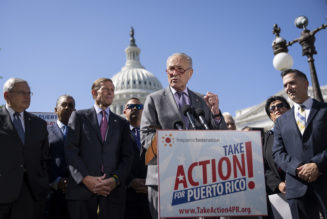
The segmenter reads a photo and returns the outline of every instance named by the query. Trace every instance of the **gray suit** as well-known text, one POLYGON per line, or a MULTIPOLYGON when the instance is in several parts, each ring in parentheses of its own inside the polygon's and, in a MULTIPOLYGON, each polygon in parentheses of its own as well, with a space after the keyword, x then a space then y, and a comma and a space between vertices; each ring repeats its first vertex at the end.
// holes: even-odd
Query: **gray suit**
MULTIPOLYGON (((141 126, 141 141, 142 145, 146 150, 151 144, 151 142, 156 132, 156 129, 174 129, 173 124, 177 120, 184 121, 175 101, 174 97, 169 87, 166 88, 158 91, 151 94, 147 96, 144 106, 144 110, 142 115, 141 126)), ((206 104, 202 95, 198 93, 188 90, 190 102, 191 106, 195 108, 195 109, 199 108, 203 109, 205 114, 205 118, 208 122, 212 129, 227 129, 223 116, 219 123, 215 121, 208 106, 206 104)), ((147 175, 146 184, 152 186, 156 191, 158 183, 157 178, 158 178, 157 161, 155 157, 148 166, 148 170, 147 175)), ((152 198, 152 200, 156 200, 156 198, 152 198)), ((149 190, 149 195, 151 192, 149 190)))

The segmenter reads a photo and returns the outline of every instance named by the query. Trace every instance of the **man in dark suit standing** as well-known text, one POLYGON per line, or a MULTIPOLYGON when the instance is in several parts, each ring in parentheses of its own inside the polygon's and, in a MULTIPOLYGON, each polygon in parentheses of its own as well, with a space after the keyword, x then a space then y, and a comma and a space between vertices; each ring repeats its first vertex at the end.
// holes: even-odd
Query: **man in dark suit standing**
POLYGON ((148 188, 145 184, 145 180, 147 171, 145 164, 145 150, 141 150, 140 135, 140 128, 141 118, 143 110, 143 105, 138 98, 130 98, 125 105, 124 114, 126 118, 130 123, 130 128, 133 141, 134 160, 131 172, 128 177, 127 192, 126 208, 126 212, 125 219, 151 219, 151 215, 149 209, 149 205, 147 197, 147 192, 148 188))
POLYGON ((42 218, 45 205, 45 200, 49 190, 49 185, 47 171, 48 152, 49 148, 48 141, 48 134, 45 121, 25 111, 29 107, 32 94, 27 81, 17 78, 10 78, 5 83, 3 87, 4 97, 6 101, 6 105, 0 109, 0 140, 1 144, 0 149, 0 219, 37 219, 42 218))
POLYGON ((97 218, 97 210, 99 207, 99 218, 116 219, 120 219, 124 218, 126 193, 125 186, 126 180, 131 168, 133 158, 132 145, 128 121, 113 113, 109 109, 114 97, 114 86, 111 79, 104 78, 100 78, 93 83, 91 91, 95 103, 93 107, 89 109, 76 111, 72 113, 69 123, 69 127, 65 152, 66 159, 72 176, 69 180, 66 197, 68 200, 68 207, 69 213, 72 219, 90 219, 97 218))
POLYGON ((144 106, 144 111, 142 115, 141 126, 141 138, 142 146, 147 150, 146 155, 146 161, 148 164, 148 169, 146 183, 149 187, 149 201, 152 218, 157 219, 158 217, 158 173, 156 151, 157 153, 155 134, 157 129, 174 129, 174 121, 183 121, 183 128, 189 129, 188 119, 183 116, 181 111, 184 105, 190 105, 196 109, 202 109, 206 120, 211 129, 227 129, 224 119, 219 108, 219 100, 217 95, 209 92, 204 96, 198 93, 192 91, 187 88, 187 84, 193 74, 192 61, 191 57, 183 53, 176 53, 167 58, 167 67, 166 71, 168 77, 169 87, 155 92, 147 96, 144 106))
POLYGON ((287 94, 294 104, 292 108, 277 119, 275 123, 275 129, 273 149, 273 156, 276 163, 286 174, 286 194, 293 218, 319 218, 320 211, 326 219, 327 215, 327 191, 326 187, 327 183, 327 104, 319 102, 308 96, 308 88, 309 84, 305 74, 295 69, 289 69, 282 73, 284 89, 287 94))
POLYGON ((67 166, 64 154, 64 143, 66 138, 68 122, 72 112, 75 111, 75 101, 73 97, 68 95, 61 95, 57 100, 55 109, 54 109, 58 119, 55 125, 48 126, 49 137, 50 153, 50 164, 49 175, 51 191, 49 195, 47 204, 48 210, 48 219, 68 219, 69 217, 65 197, 66 190, 67 188, 68 178, 70 174, 67 166))

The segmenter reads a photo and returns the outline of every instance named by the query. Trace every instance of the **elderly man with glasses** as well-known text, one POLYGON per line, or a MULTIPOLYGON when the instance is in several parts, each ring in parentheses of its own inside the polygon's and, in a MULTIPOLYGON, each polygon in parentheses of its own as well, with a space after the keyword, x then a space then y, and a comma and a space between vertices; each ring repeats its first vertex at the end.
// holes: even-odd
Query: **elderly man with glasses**
POLYGON ((47 164, 49 147, 48 140, 48 134, 46 126, 46 122, 32 114, 25 111, 29 106, 31 99, 32 93, 28 84, 25 80, 17 78, 10 78, 5 83, 3 87, 3 94, 6 101, 6 105, 0 109, 0 140, 1 144, 0 149, 0 219, 18 219, 22 218, 31 219, 39 219, 43 218, 43 212, 45 205, 45 200, 49 190, 49 185, 47 171, 47 164))
POLYGON ((208 126, 212 129, 226 129, 226 125, 219 108, 219 100, 217 95, 209 92, 204 96, 187 88, 187 84, 193 74, 192 59, 184 53, 176 53, 167 58, 167 67, 166 71, 168 79, 169 85, 168 87, 148 95, 145 102, 141 123, 141 138, 142 146, 147 150, 145 159, 148 166, 147 180, 146 181, 149 188, 149 198, 151 214, 153 218, 158 218, 158 179, 157 158, 156 154, 157 150, 156 145, 152 143, 156 141, 155 137, 156 129, 174 129, 174 121, 180 121, 183 129, 187 129, 191 128, 190 123, 187 118, 183 115, 182 110, 185 105, 189 105, 196 109, 200 109, 203 110, 205 120, 208 121, 208 126))

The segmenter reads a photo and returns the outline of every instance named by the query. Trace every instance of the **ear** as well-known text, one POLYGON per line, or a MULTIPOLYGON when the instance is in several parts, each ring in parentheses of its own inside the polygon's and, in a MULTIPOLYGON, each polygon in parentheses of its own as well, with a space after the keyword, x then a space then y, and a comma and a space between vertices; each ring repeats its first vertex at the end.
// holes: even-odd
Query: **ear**
POLYGON ((57 107, 55 107, 54 110, 55 113, 57 113, 57 107))
POLYGON ((9 93, 8 92, 4 92, 4 94, 3 95, 5 100, 7 101, 7 100, 9 93))
POLYGON ((124 109, 123 114, 126 114, 126 110, 125 111, 124 109))
POLYGON ((95 99, 96 93, 97 95, 97 90, 93 90, 91 91, 93 99, 95 99))

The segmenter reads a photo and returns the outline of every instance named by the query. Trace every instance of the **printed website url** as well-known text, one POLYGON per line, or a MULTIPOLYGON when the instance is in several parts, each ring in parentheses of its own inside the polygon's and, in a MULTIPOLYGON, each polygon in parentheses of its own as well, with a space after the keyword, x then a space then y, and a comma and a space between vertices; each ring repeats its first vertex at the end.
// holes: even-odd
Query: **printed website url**
POLYGON ((218 214, 235 213, 237 214, 242 213, 251 214, 251 208, 242 208, 238 206, 232 206, 224 208, 218 207, 213 207, 209 208, 205 207, 199 207, 188 209, 179 209, 179 213, 180 215, 195 214, 218 214))

